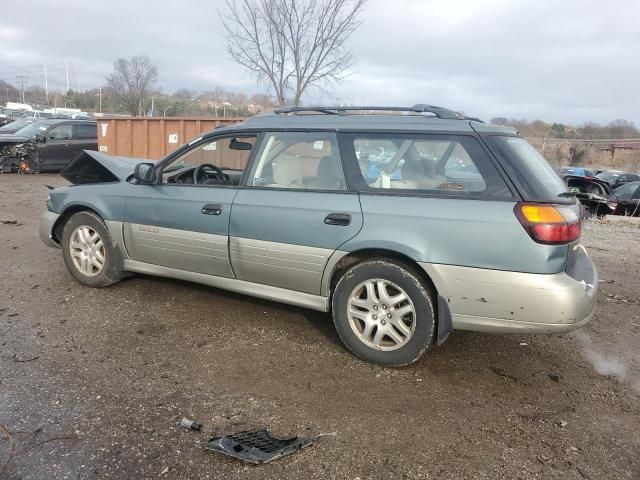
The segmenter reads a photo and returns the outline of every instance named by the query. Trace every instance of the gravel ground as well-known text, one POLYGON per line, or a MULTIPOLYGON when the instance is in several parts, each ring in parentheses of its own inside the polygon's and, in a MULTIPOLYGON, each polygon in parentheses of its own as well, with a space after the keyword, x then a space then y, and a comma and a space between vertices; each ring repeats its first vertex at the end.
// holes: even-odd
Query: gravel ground
POLYGON ((0 471, 8 460, 3 476, 9 479, 175 478, 228 478, 269 479, 298 478, 545 479, 640 479, 640 228, 635 224, 591 222, 585 226, 583 241, 598 267, 602 282, 596 314, 592 324, 578 333, 554 336, 503 336, 455 332, 442 348, 435 348, 417 364, 403 369, 385 369, 358 361, 339 344, 329 316, 177 281, 135 276, 105 290, 80 287, 66 271, 59 251, 42 245, 37 234, 38 218, 47 195, 44 184, 63 185, 61 177, 0 175, 0 220, 16 220, 18 224, 0 224, 0 423, 13 433, 10 440, 0 426, 0 471), (287 435, 336 432, 302 451, 267 465, 252 466, 203 450, 209 436, 267 425, 275 435, 287 435), (177 425, 184 414, 205 424, 201 432, 187 432, 177 425))

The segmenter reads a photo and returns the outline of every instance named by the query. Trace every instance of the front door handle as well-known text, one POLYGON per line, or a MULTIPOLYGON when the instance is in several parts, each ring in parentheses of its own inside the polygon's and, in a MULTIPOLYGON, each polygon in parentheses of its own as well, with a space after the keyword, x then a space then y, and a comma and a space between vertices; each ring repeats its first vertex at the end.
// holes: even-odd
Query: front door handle
POLYGON ((211 215, 220 215, 222 212, 223 208, 222 204, 207 204, 202 207, 201 212, 202 214, 211 215))
POLYGON ((351 223, 351 215, 347 213, 331 213, 324 218, 324 223, 328 225, 347 226, 351 223))

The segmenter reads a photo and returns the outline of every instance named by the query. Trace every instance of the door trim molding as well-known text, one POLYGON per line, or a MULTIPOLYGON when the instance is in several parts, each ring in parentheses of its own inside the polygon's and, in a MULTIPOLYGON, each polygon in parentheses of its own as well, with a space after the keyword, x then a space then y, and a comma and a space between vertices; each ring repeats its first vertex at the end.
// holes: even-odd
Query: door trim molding
POLYGON ((206 285, 247 295, 287 304, 325 312, 329 312, 329 299, 326 297, 247 281, 204 274, 155 265, 129 259, 125 259, 124 264, 125 270, 132 272, 178 279, 206 285))

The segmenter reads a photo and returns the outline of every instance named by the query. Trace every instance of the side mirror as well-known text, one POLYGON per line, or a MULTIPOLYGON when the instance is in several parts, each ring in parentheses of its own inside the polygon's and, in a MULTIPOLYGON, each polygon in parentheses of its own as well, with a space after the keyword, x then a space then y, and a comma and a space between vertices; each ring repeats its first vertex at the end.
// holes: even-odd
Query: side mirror
POLYGON ((154 179, 154 164, 145 162, 136 164, 133 174, 138 183, 145 184, 149 184, 153 183, 154 179))
POLYGON ((40 134, 40 132, 38 135, 37 133, 35 138, 37 142, 42 143, 46 143, 46 137, 44 134, 40 134))

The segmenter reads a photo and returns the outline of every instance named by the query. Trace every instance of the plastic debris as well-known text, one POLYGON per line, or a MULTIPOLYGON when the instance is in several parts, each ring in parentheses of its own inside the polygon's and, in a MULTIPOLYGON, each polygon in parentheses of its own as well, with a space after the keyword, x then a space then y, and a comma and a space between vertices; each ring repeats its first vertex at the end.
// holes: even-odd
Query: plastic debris
POLYGON ((203 426, 202 425, 196 421, 183 417, 180 423, 180 425, 188 429, 196 431, 201 430, 199 429, 203 426))
POLYGON ((266 463, 299 450, 313 444, 314 437, 294 437, 286 439, 279 439, 271 436, 267 429, 261 430, 252 430, 244 431, 234 434, 211 438, 207 444, 206 448, 250 463, 257 464, 266 463))

